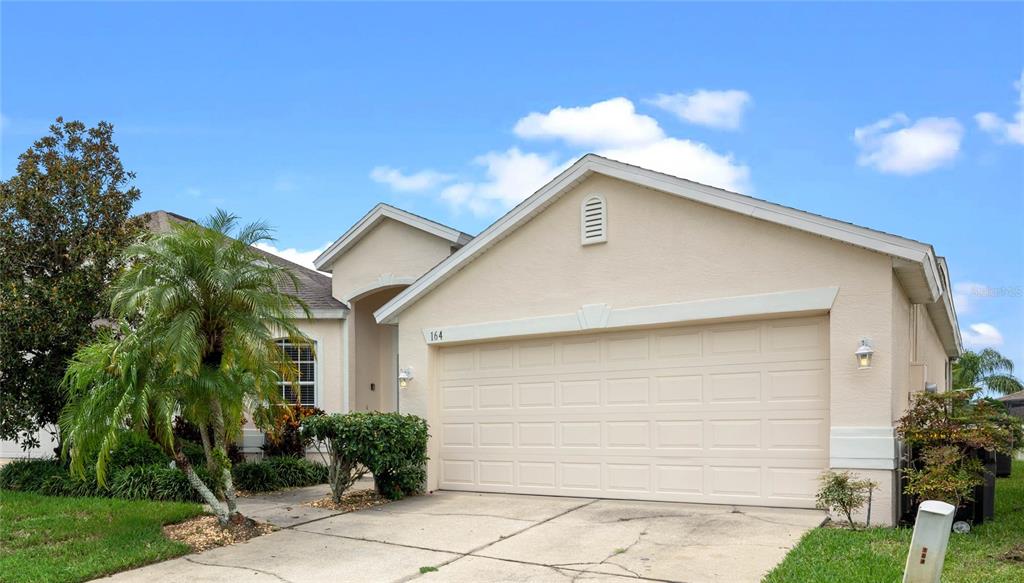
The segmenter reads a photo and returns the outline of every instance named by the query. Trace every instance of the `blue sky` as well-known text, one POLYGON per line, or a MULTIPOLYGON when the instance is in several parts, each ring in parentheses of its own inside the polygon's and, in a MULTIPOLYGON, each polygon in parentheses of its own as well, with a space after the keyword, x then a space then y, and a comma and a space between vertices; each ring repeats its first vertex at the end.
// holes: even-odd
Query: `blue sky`
POLYGON ((1020 84, 1024 70, 1024 4, 776 5, 609 4, 431 5, 124 3, 1 4, 0 175, 10 177, 18 155, 57 117, 114 122, 123 159, 143 193, 137 210, 165 209, 200 218, 220 206, 249 219, 267 219, 279 229, 277 247, 305 261, 381 200, 475 233, 583 152, 594 151, 776 202, 932 243, 949 260, 965 335, 975 346, 994 345, 1024 365, 1024 112, 1020 84))

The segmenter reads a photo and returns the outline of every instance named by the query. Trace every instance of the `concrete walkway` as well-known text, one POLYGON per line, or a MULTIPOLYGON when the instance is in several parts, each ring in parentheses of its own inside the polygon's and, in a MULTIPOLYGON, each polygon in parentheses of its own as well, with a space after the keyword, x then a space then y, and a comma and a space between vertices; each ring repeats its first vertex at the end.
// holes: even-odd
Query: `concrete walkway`
POLYGON ((301 499, 319 497, 324 491, 313 488, 245 500, 244 514, 282 526, 282 530, 236 545, 215 549, 114 575, 110 581, 127 582, 186 581, 190 583, 242 581, 288 583, 327 581, 342 583, 419 581, 427 582, 551 582, 586 581, 755 582, 780 561, 805 532, 823 522, 824 514, 819 511, 513 495, 441 492, 346 514, 301 506, 301 499))

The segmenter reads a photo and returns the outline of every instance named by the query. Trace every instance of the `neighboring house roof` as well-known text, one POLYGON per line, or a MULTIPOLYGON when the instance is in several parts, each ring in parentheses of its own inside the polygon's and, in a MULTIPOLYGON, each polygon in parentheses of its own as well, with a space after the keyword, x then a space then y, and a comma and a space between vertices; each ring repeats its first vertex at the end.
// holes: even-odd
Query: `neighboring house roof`
POLYGON ((379 203, 314 260, 315 267, 330 272, 331 265, 335 259, 357 243, 361 238, 375 226, 385 219, 392 219, 449 241, 456 248, 461 247, 471 240, 472 236, 458 230, 392 206, 384 203, 379 203))
MULTIPOLYGON (((333 297, 331 277, 285 259, 256 247, 250 247, 256 252, 273 264, 289 269, 298 281, 298 290, 293 290, 290 282, 283 283, 289 293, 293 293, 305 302, 315 318, 339 318, 344 316, 348 308, 344 303, 333 297)), ((144 213, 149 231, 162 233, 170 231, 171 225, 177 222, 185 222, 198 223, 192 219, 172 212, 160 210, 144 213)))
POLYGON ((1020 391, 997 398, 999 400, 1005 402, 1019 402, 1024 403, 1024 391, 1020 391))
POLYGON ((893 257, 893 268, 903 288, 914 303, 926 304, 948 354, 953 357, 961 353, 960 333, 951 299, 948 272, 943 258, 936 257, 932 245, 780 205, 591 154, 587 154, 539 190, 496 221, 480 234, 420 278, 374 313, 379 323, 395 323, 399 313, 520 226, 526 223, 565 193, 593 174, 604 175, 705 204, 854 245, 893 257))

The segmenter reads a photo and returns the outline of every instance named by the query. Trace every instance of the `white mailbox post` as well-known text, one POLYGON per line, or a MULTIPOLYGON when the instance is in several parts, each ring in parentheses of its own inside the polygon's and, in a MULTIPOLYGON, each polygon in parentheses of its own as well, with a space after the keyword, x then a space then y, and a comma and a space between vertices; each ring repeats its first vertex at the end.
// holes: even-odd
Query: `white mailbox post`
POLYGON ((929 500, 922 503, 919 508, 905 568, 903 583, 938 583, 941 576, 953 520, 956 508, 948 503, 929 500))

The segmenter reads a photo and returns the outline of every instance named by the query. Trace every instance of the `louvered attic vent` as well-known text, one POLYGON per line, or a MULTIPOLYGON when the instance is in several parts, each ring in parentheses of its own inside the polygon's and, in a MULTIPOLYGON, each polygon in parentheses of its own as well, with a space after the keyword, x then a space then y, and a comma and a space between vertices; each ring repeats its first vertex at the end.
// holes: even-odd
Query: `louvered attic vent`
POLYGON ((586 245, 605 242, 607 239, 607 215, 606 204, 604 198, 598 195, 593 195, 585 199, 581 207, 581 244, 586 245))

